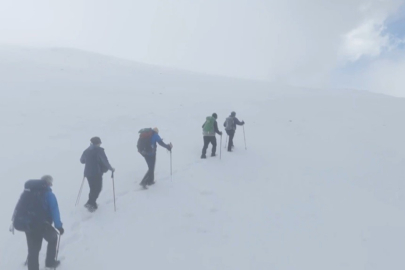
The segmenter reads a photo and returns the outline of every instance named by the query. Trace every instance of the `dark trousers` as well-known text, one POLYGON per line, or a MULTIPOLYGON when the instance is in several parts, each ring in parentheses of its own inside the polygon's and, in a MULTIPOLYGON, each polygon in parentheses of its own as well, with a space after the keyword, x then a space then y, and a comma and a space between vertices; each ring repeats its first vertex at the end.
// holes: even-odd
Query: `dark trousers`
POLYGON ((205 136, 203 137, 204 145, 202 151, 202 155, 206 155, 206 152, 208 147, 211 142, 212 145, 212 155, 215 155, 216 151, 217 144, 216 137, 214 136, 205 136))
POLYGON ((39 270, 39 253, 41 249, 42 245, 42 240, 45 239, 48 243, 47 249, 46 260, 45 264, 48 265, 53 264, 55 261, 57 244, 58 238, 58 234, 54 228, 48 224, 45 225, 38 229, 34 231, 30 232, 26 232, 26 236, 28 248, 28 259, 27 263, 28 267, 28 270, 39 270))
POLYGON ((235 130, 226 130, 226 132, 229 136, 228 149, 228 151, 231 151, 233 146, 234 146, 233 143, 233 139, 235 134, 235 130))
POLYGON ((141 182, 141 185, 148 185, 153 183, 154 181, 154 173, 156 161, 156 154, 148 156, 146 154, 144 157, 146 162, 148 166, 148 170, 141 182))
POLYGON ((92 205, 95 205, 100 193, 102 189, 102 175, 98 175, 100 176, 88 176, 87 179, 89 184, 90 190, 88 203, 92 205))

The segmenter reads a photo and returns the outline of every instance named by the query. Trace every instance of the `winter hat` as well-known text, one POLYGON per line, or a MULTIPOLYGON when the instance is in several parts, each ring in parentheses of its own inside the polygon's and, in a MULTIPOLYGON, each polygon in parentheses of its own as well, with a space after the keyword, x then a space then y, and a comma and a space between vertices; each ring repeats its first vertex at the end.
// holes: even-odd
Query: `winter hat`
POLYGON ((49 186, 52 186, 53 184, 53 180, 52 176, 48 175, 45 175, 40 179, 46 182, 49 186))
POLYGON ((232 117, 236 116, 236 112, 232 111, 234 112, 231 112, 231 116, 234 116, 232 117))
POLYGON ((217 114, 215 113, 213 113, 212 116, 213 117, 216 119, 217 119, 217 114))
POLYGON ((102 143, 100 138, 98 137, 92 137, 94 138, 90 138, 92 139, 90 140, 93 145, 98 145, 102 143))
POLYGON ((152 131, 156 131, 154 132, 159 133, 159 129, 156 127, 152 129, 154 130, 152 131))

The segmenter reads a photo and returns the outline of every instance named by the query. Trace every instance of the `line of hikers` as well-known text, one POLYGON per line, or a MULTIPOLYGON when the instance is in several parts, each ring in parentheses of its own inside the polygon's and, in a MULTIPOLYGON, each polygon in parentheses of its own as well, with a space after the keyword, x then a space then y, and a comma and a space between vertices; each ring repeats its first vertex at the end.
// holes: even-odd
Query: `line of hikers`
MULTIPOLYGON (((43 238, 48 242, 45 266, 49 268, 55 268, 59 266, 60 262, 57 258, 57 252, 60 236, 64 234, 63 224, 61 220, 58 204, 56 197, 52 191, 53 179, 51 175, 46 175, 38 180, 28 180, 24 186, 24 192, 22 193, 13 213, 11 230, 14 234, 14 229, 25 232, 27 241, 28 249, 27 265, 29 270, 39 270, 39 253, 41 249, 43 238)), ((81 155, 80 162, 85 165, 84 172, 84 177, 87 179, 90 189, 88 200, 84 206, 91 212, 97 210, 98 206, 96 202, 102 190, 103 174, 109 171, 116 171, 109 162, 104 150, 101 146, 102 143, 100 137, 94 137, 90 139, 91 144, 81 155)), ((145 190, 149 186, 155 184, 154 175, 154 171, 156 163, 157 144, 171 151, 174 145, 164 143, 162 139, 159 135, 159 130, 156 128, 146 128, 139 131, 139 138, 137 144, 138 151, 144 158, 148 166, 148 170, 140 183, 145 190)), ((222 132, 218 131, 217 118, 217 114, 215 113, 211 116, 207 117, 203 127, 204 143, 203 152, 201 158, 206 158, 206 152, 210 142, 212 145, 212 156, 215 156, 216 150, 216 133, 222 136, 222 132)), ((224 126, 229 138, 228 151, 232 151, 233 145, 233 139, 236 129, 236 125, 244 125, 244 121, 240 122, 236 117, 236 113, 232 112, 230 116, 225 120, 224 126)))
MULTIPOLYGON (((210 143, 212 144, 212 150, 211 155, 212 157, 216 156, 217 141, 215 134, 219 134, 221 137, 223 133, 218 129, 217 119, 218 117, 216 113, 213 113, 212 116, 208 116, 202 127, 203 129, 203 136, 204 146, 203 146, 201 158, 205 160, 207 149, 210 143)), ((245 123, 244 121, 240 122, 236 117, 236 112, 231 112, 230 116, 226 118, 224 124, 225 130, 229 137, 228 145, 227 148, 228 152, 232 152, 234 146, 233 141, 235 134, 237 125, 243 126, 245 123)))

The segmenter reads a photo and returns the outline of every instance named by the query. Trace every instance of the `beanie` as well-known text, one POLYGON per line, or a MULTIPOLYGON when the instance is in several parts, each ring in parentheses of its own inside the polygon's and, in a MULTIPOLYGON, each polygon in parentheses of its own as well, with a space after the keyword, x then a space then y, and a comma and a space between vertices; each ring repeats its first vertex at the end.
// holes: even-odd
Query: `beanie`
POLYGON ((53 184, 53 180, 52 176, 48 175, 45 175, 40 179, 44 181, 49 185, 47 186, 52 186, 53 184))
POLYGON ((90 140, 93 145, 98 145, 102 143, 100 138, 98 137, 92 137, 94 138, 90 138, 92 139, 90 140))
POLYGON ((213 113, 212 116, 213 117, 216 119, 217 119, 217 114, 215 113, 213 113))

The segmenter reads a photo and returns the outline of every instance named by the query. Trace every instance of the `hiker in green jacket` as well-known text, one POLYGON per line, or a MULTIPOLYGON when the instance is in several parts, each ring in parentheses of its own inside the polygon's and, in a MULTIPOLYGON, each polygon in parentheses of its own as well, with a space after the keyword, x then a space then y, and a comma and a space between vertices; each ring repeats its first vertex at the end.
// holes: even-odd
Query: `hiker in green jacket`
POLYGON ((202 127, 203 128, 203 132, 204 146, 203 146, 201 158, 204 159, 206 158, 206 152, 209 144, 211 143, 212 145, 212 152, 211 156, 215 156, 216 155, 216 151, 217 143, 215 135, 216 133, 222 136, 222 131, 221 133, 218 129, 218 125, 216 120, 217 118, 217 114, 213 112, 212 116, 208 116, 202 127))

